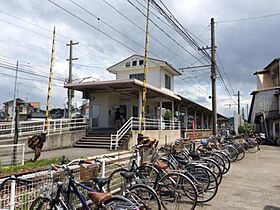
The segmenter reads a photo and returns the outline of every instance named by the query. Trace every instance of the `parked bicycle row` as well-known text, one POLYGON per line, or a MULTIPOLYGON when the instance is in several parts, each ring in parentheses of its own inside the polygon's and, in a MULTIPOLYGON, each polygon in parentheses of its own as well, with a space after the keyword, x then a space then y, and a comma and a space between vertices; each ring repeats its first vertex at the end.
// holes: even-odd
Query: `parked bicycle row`
MULTIPOLYGON (((171 145, 158 147, 158 141, 152 141, 148 138, 144 139, 140 144, 134 147, 134 154, 131 162, 131 166, 127 168, 115 162, 116 157, 112 156, 105 156, 91 160, 75 160, 63 165, 52 165, 51 170, 58 171, 63 175, 64 180, 54 180, 51 187, 43 192, 36 200, 32 202, 30 209, 62 209, 66 210, 75 209, 163 209, 194 209, 198 205, 206 203, 214 199, 223 180, 223 176, 229 172, 232 162, 243 159, 245 155, 245 150, 252 152, 256 152, 259 148, 257 142, 253 139, 229 139, 225 140, 218 138, 211 138, 207 140, 202 140, 200 145, 196 148, 196 142, 183 139, 177 140, 171 145), (86 181, 80 181, 76 179, 70 165, 81 164, 86 168, 92 165, 95 165, 99 174, 102 170, 104 158, 110 159, 115 169, 107 178, 97 176, 86 181), (139 155, 142 159, 138 159, 139 155)), ((1 188, 8 180, 22 184, 30 184, 31 180, 12 177, 3 181, 1 188)))

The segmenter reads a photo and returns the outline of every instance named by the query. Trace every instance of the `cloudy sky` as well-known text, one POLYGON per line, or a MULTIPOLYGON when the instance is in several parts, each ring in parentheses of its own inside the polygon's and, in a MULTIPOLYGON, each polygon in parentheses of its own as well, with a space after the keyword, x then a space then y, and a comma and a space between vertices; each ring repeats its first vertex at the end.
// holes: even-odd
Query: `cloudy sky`
MULTIPOLYGON (((83 78, 90 76, 102 80, 115 79, 105 69, 119 61, 135 53, 144 54, 145 18, 140 11, 145 12, 146 0, 53 0, 57 6, 46 0, 0 0, 0 86, 1 90, 0 101, 2 103, 13 98, 14 86, 15 64, 19 61, 18 97, 30 101, 40 101, 43 109, 45 104, 53 27, 56 26, 56 43, 54 73, 54 83, 51 101, 52 107, 63 107, 66 102, 66 91, 63 86, 68 70, 67 60, 69 49, 66 44, 71 39, 80 43, 73 47, 74 56, 79 58, 74 62, 73 71, 75 81, 79 81, 83 78)), ((217 81, 217 90, 218 112, 230 117, 237 108, 237 105, 227 106, 236 103, 237 99, 234 95, 239 90, 241 94, 241 104, 246 110, 246 106, 251 100, 250 92, 257 86, 253 74, 257 70, 262 69, 275 58, 279 57, 280 41, 279 43, 280 0, 226 0, 161 0, 177 19, 193 36, 198 44, 203 47, 210 46, 210 18, 214 16, 216 25, 217 64, 221 75, 217 81), (225 81, 226 89, 221 82, 221 78, 225 81), (251 20, 239 20, 248 18, 251 20)), ((150 56, 166 60, 177 68, 189 66, 206 64, 205 60, 182 39, 156 10, 152 8, 150 28, 150 56)), ((210 68, 205 68, 184 71, 182 76, 175 80, 175 86, 176 92, 207 107, 211 107, 211 102, 208 96, 211 95, 210 78, 210 68)), ((76 94, 75 103, 81 103, 81 94, 76 94)), ((155 0, 162 6, 159 0, 155 0)))

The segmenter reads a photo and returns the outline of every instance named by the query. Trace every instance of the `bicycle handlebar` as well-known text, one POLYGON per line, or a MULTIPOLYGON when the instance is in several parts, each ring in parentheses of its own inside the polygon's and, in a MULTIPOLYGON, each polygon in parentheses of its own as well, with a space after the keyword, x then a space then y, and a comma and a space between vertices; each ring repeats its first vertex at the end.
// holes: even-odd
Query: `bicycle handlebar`
POLYGON ((9 181, 15 181, 20 184, 25 184, 27 186, 31 184, 32 182, 32 180, 24 178, 17 177, 13 176, 12 176, 8 178, 7 178, 2 182, 0 186, 0 190, 4 189, 4 185, 9 181))

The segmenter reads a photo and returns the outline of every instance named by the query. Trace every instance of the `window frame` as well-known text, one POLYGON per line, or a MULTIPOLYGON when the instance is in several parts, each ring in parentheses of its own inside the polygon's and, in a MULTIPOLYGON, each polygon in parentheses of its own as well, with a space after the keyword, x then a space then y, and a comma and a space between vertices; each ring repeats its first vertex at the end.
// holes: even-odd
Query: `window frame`
POLYGON ((172 87, 171 80, 171 76, 170 76, 166 74, 165 75, 165 88, 171 90, 171 85, 172 87))

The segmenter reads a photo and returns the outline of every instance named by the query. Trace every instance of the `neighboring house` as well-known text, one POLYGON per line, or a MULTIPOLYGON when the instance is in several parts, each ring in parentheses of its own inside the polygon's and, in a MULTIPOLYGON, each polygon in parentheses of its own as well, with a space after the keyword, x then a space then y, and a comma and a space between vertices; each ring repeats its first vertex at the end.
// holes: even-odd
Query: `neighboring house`
POLYGON ((280 58, 275 59, 268 65, 262 70, 255 72, 257 83, 257 89, 252 92, 252 100, 248 120, 250 123, 255 125, 256 132, 261 133, 265 133, 268 138, 272 138, 279 141, 280 139, 280 108, 279 110, 280 102, 280 78, 279 76, 280 72, 279 61, 280 63, 280 58))
POLYGON ((33 110, 31 111, 34 112, 40 112, 41 106, 40 107, 40 102, 30 102, 30 106, 31 105, 33 110))
MULTIPOLYGON (((144 57, 140 55, 133 55, 106 69, 111 73, 116 74, 116 80, 98 81, 83 83, 79 83, 66 84, 65 87, 83 92, 83 98, 89 99, 89 130, 118 129, 116 125, 116 116, 118 109, 120 113, 122 125, 133 117, 133 123, 138 125, 141 118, 141 109, 143 102, 143 98, 142 94, 144 86, 143 82, 144 78, 143 67, 144 69, 144 57)), ((179 95, 174 92, 174 77, 181 75, 181 73, 171 65, 165 61, 159 59, 149 58, 147 64, 148 68, 148 72, 146 76, 147 86, 147 101, 145 111, 145 123, 150 130, 161 129, 160 133, 156 132, 156 136, 145 130, 146 135, 154 136, 162 142, 176 139, 181 137, 181 132, 177 130, 183 128, 183 132, 187 131, 191 132, 192 124, 194 120, 196 129, 201 130, 207 130, 209 135, 211 131, 211 111, 204 107, 179 95), (179 128, 165 126, 167 122, 163 122, 166 109, 171 112, 169 121, 175 123, 182 122, 179 128)), ((218 115, 218 120, 228 119, 221 115, 218 115)), ((130 129, 138 131, 139 126, 134 126, 130 129)))
MULTIPOLYGON (((33 107, 30 104, 30 103, 23 100, 17 97, 16 102, 20 104, 19 117, 19 121, 24 121, 28 119, 28 117, 32 111, 33 107)), ((4 104, 4 108, 5 116, 6 120, 11 121, 13 117, 13 112, 14 100, 13 100, 2 103, 4 104)))

